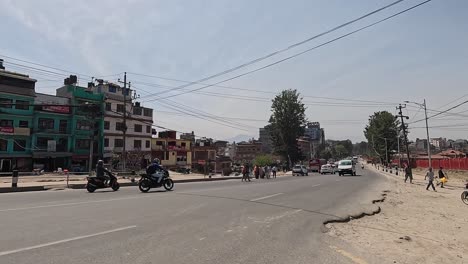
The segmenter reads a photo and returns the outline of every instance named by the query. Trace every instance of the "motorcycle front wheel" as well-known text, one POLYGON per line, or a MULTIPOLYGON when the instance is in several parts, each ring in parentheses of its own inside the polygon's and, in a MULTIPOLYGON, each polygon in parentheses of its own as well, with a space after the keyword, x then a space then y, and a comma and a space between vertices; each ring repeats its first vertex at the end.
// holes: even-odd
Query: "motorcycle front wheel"
POLYGON ((113 191, 118 191, 120 187, 120 184, 118 182, 114 182, 114 183, 111 188, 112 188, 113 191))
POLYGON ((139 182, 139 187, 140 191, 145 193, 149 191, 151 188, 151 184, 149 180, 145 179, 139 182))
POLYGON ((174 183, 172 179, 169 178, 165 180, 163 186, 167 191, 169 191, 173 189, 174 185, 174 183))
POLYGON ((461 197, 462 201, 466 204, 468 205, 468 191, 464 191, 463 193, 462 191, 461 197))

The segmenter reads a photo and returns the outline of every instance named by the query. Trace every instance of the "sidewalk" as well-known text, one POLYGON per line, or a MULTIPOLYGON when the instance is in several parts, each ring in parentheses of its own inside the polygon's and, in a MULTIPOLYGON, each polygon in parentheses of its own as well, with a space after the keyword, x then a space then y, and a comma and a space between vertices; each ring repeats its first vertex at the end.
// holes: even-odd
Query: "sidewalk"
MULTIPOLYGON (((30 176, 19 176, 16 191, 11 188, 12 177, 0 177, 0 193, 4 192, 19 191, 35 191, 51 189, 60 189, 67 188, 67 175, 47 174, 46 175, 30 176)), ((221 176, 220 174, 214 175, 210 177, 206 175, 194 173, 188 174, 183 174, 175 172, 170 172, 171 177, 175 183, 213 181, 239 179, 243 176, 221 176)), ((69 175, 69 188, 79 189, 84 187, 87 182, 86 177, 88 176, 80 175, 69 175)), ((127 176, 123 177, 118 176, 118 179, 121 186, 130 186, 137 184, 131 181, 131 177, 127 176)), ((278 173, 278 177, 286 176, 291 174, 278 173)), ((141 176, 137 175, 135 177, 136 183, 141 176)))
MULTIPOLYGON (((383 187, 382 191, 386 190, 386 200, 380 204, 381 213, 370 217, 366 217, 343 224, 333 224, 329 234, 345 241, 358 251, 371 263, 468 263, 468 207, 461 202, 460 195, 463 190, 462 179, 451 180, 445 189, 436 187, 437 193, 432 190, 426 191, 427 182, 422 174, 415 172, 413 183, 404 183, 404 175, 396 175, 379 171, 393 180, 389 184, 383 187)), ((368 166, 367 168, 377 171, 374 167, 368 166)))

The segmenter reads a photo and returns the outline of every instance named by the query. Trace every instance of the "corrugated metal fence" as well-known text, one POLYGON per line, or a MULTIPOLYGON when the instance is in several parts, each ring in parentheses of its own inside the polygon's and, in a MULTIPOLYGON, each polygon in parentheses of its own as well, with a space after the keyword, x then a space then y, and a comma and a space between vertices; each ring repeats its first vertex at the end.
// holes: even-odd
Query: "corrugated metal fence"
MULTIPOLYGON (((468 158, 454 158, 450 159, 436 159, 432 160, 432 167, 435 168, 443 167, 444 169, 459 170, 468 170, 468 158)), ((424 168, 428 168, 429 167, 428 162, 428 160, 416 160, 416 167, 424 168)))

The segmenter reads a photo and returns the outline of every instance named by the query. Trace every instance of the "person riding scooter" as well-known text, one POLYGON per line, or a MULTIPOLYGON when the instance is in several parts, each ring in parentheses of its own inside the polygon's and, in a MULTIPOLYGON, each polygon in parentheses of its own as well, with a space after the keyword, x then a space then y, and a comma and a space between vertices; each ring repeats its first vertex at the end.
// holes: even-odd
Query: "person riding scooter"
POLYGON ((147 167, 146 171, 147 175, 149 175, 154 178, 157 179, 157 183, 160 183, 162 178, 164 174, 157 172, 166 172, 166 170, 161 166, 160 165, 160 160, 157 158, 155 158, 152 163, 152 164, 147 167))
POLYGON ((107 185, 116 180, 116 177, 108 170, 104 167, 104 163, 103 160, 99 160, 97 163, 96 170, 96 177, 103 181, 106 185, 107 185), (108 176, 105 175, 107 174, 108 176))

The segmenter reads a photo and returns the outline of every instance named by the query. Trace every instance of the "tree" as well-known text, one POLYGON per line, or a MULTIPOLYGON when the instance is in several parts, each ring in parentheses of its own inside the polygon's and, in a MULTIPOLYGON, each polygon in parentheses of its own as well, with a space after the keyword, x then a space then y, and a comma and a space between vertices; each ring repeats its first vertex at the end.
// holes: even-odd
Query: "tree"
POLYGON ((348 152, 345 146, 341 145, 342 144, 337 144, 334 149, 335 149, 336 157, 338 158, 342 158, 346 157, 348 152))
POLYGON ((400 124, 399 120, 395 118, 395 116, 385 110, 380 112, 376 112, 369 118, 369 122, 364 131, 364 134, 368 141, 371 153, 376 155, 383 161, 387 164, 391 158, 390 153, 397 148, 397 144, 398 128, 400 124), (385 158, 388 157, 388 160, 385 158))
POLYGON ((323 150, 319 152, 319 158, 321 158, 327 160, 331 159, 333 156, 332 152, 331 151, 327 149, 323 149, 323 150))
POLYGON ((257 156, 254 161, 254 165, 257 165, 262 167, 266 166, 271 165, 274 163, 274 160, 272 156, 270 155, 259 155, 261 156, 257 156))
POLYGON ((298 147, 297 139, 304 134, 304 129, 306 124, 305 109, 306 109, 298 92, 295 90, 288 89, 283 91, 273 99, 271 108, 272 114, 269 121, 271 128, 271 135, 275 153, 282 156, 291 163, 302 159, 303 155, 298 147))

